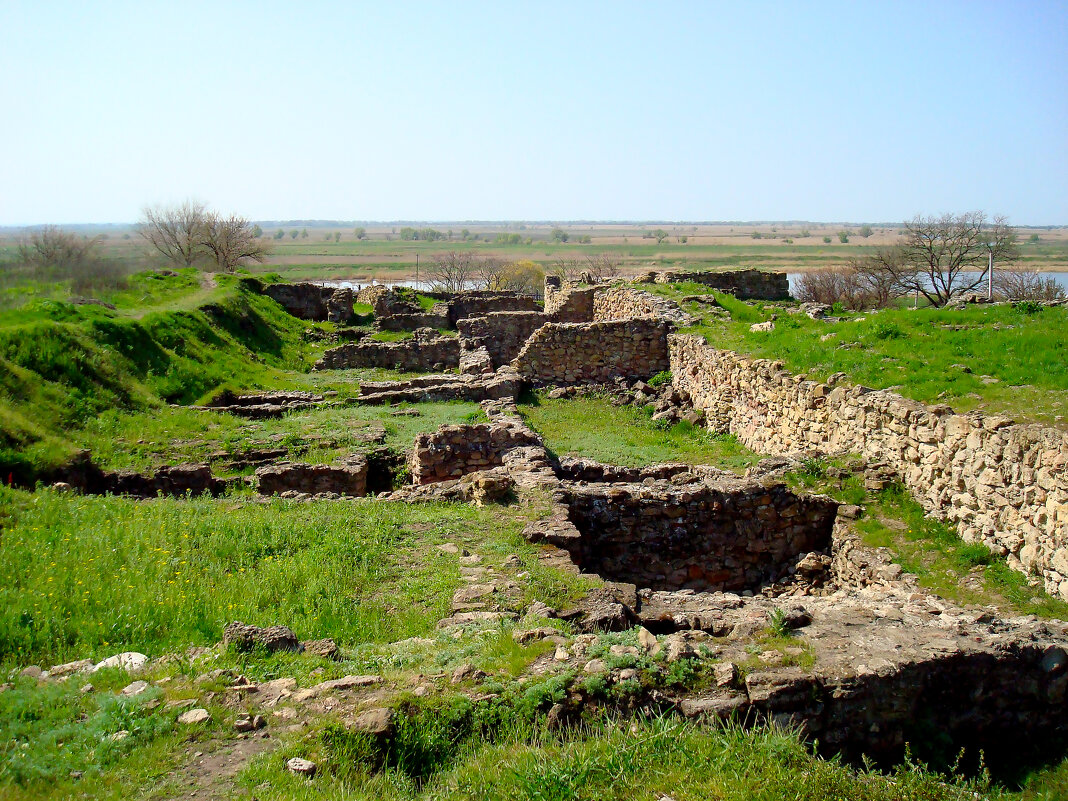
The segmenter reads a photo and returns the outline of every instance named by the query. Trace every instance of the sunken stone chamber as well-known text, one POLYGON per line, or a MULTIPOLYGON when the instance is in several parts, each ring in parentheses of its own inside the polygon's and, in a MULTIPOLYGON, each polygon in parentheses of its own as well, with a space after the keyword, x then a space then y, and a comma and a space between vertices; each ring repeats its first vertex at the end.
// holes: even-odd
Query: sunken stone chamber
POLYGON ((567 549, 582 569, 608 579, 660 590, 692 589, 696 591, 755 591, 786 576, 802 555, 814 551, 828 551, 838 504, 822 496, 798 496, 781 484, 768 487, 740 482, 695 483, 679 487, 665 481, 640 484, 572 486, 568 493, 569 517, 582 536, 567 549))

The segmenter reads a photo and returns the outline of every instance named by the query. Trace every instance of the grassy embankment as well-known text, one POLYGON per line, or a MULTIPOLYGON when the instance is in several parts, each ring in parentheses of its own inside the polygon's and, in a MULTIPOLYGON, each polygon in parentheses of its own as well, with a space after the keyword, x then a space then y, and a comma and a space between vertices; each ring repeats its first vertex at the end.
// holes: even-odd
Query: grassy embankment
POLYGON ((685 309, 701 318, 700 323, 684 332, 698 334, 717 347, 784 362, 788 370, 822 380, 837 372, 844 372, 851 382, 879 389, 890 388, 907 397, 928 403, 947 403, 959 411, 983 410, 1007 415, 1022 422, 1036 422, 1068 429, 1068 308, 972 307, 961 311, 949 309, 890 309, 872 313, 834 312, 841 322, 812 321, 805 314, 787 314, 783 304, 743 302, 696 284, 673 285, 644 285, 640 287, 679 300, 686 296, 712 294, 731 315, 729 320, 718 319, 697 303, 683 303, 685 309), (750 332, 750 325, 776 317, 773 332, 750 332))
MULTIPOLYGON (((507 626, 487 626, 458 638, 432 629, 462 582, 457 562, 434 547, 447 541, 475 551, 519 586, 519 604, 533 597, 563 606, 581 590, 581 583, 544 566, 518 533, 537 507, 477 508, 447 504, 253 502, 240 494, 220 499, 138 501, 2 489, 0 493, 0 663, 14 687, 0 693, 0 798, 177 796, 188 753, 229 735, 232 712, 211 701, 212 724, 179 731, 167 702, 200 695, 191 678, 205 669, 184 657, 153 670, 154 690, 134 700, 115 695, 130 679, 119 670, 96 674, 92 691, 80 692, 82 681, 41 685, 14 677, 13 667, 139 649, 153 656, 217 642, 225 622, 287 623, 303 638, 335 637, 344 651, 339 664, 300 655, 218 654, 211 666, 242 672, 254 680, 295 675, 303 685, 346 673, 380 672, 397 685, 413 673, 433 674, 470 661, 488 672, 501 701, 475 709, 449 687, 413 707, 390 751, 374 751, 324 718, 306 732, 286 734, 282 749, 257 761, 240 776, 240 786, 262 798, 643 798, 660 790, 678 798, 781 798, 786 787, 798 798, 972 799, 974 786, 908 767, 888 776, 816 758, 793 733, 706 728, 670 719, 620 722, 593 713, 579 730, 550 731, 532 710, 562 691, 559 680, 514 681, 545 645, 517 647, 507 626), (284 772, 285 756, 315 757, 322 774, 311 784, 284 772), (429 644, 389 645, 410 636, 428 637, 429 644), (512 553, 520 565, 504 566, 512 553)), ((162 298, 152 310, 57 306, 28 307, 22 318, 0 321, 0 355, 16 368, 23 396, 4 389, 5 418, 34 424, 44 436, 12 451, 33 457, 65 453, 77 443, 116 440, 106 459, 115 464, 146 465, 254 436, 266 443, 333 435, 339 451, 358 444, 333 432, 351 420, 395 426, 398 439, 422 425, 472 413, 464 404, 433 411, 419 404, 423 418, 393 417, 390 410, 330 409, 254 424, 166 406, 161 399, 189 402, 223 385, 325 389, 351 394, 359 375, 302 373, 319 346, 302 340, 307 324, 287 317, 275 305, 223 280, 208 309, 160 309, 204 288, 162 298), (30 349, 18 350, 16 333, 54 344, 33 362, 30 349), (35 395, 45 404, 33 414, 35 395), (122 411, 98 414, 112 404, 122 411)), ((728 441, 712 443, 693 430, 659 431, 640 412, 612 407, 584 409, 580 400, 525 408, 533 423, 538 413, 552 447, 610 461, 726 460, 739 469, 752 457, 728 441), (567 429, 595 425, 600 435, 567 443, 567 429)), ((1033 789, 1003 797, 1052 800, 1067 784, 1057 771, 1031 778, 1033 789)), ((635 636, 604 635, 600 648, 635 636)))

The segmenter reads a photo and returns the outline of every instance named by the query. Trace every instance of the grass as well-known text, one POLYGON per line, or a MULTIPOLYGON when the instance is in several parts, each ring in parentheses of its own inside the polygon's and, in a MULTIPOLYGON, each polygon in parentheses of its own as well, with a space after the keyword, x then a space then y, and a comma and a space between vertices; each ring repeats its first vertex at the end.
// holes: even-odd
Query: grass
POLYGON ((304 340, 305 323, 286 314, 275 302, 250 290, 235 279, 222 281, 211 302, 190 310, 156 310, 135 318, 97 306, 79 306, 53 301, 39 301, 4 316, 0 330, 0 473, 28 484, 37 475, 67 460, 73 451, 70 433, 79 431, 107 410, 139 411, 158 410, 162 403, 191 403, 228 386, 259 387, 277 382, 284 371, 309 370, 314 348, 304 340))
POLYGON ((680 801, 715 798, 725 801, 759 801, 777 799, 864 799, 872 801, 929 801, 972 798, 979 784, 958 779, 949 781, 916 765, 904 765, 889 775, 866 770, 855 771, 839 763, 815 757, 792 732, 772 727, 747 732, 736 726, 706 727, 673 718, 639 717, 629 721, 599 718, 574 731, 556 734, 511 718, 500 724, 487 712, 475 717, 462 702, 454 702, 412 732, 399 735, 403 748, 395 744, 384 754, 368 753, 367 743, 334 728, 255 763, 242 777, 244 786, 263 799, 501 799, 531 801, 575 801, 585 799, 624 801, 669 796, 680 801), (323 772, 311 783, 286 775, 282 760, 298 752, 319 760, 323 772), (375 757, 390 769, 372 771, 375 757))
POLYGON ((692 284, 642 286, 676 300, 692 294, 711 294, 732 314, 729 321, 710 316, 698 303, 685 304, 687 310, 703 320, 685 332, 702 335, 711 345, 783 362, 789 370, 820 380, 841 371, 854 383, 878 389, 891 388, 905 396, 928 403, 947 402, 962 412, 980 408, 1009 415, 1020 420, 1068 428, 1068 308, 1044 308, 1032 313, 1008 306, 949 309, 886 309, 873 314, 845 313, 841 322, 825 322, 786 312, 784 304, 746 303, 692 284), (750 332, 750 324, 770 319, 777 316, 772 332, 750 332))
POLYGON ((643 411, 630 406, 613 406, 608 397, 590 396, 571 399, 550 399, 542 394, 527 397, 520 409, 522 416, 535 431, 542 435, 548 448, 559 456, 574 456, 627 466, 643 466, 667 462, 683 462, 714 465, 739 472, 758 461, 760 457, 739 444, 733 436, 718 436, 684 422, 668 427, 655 422, 643 411))
POLYGON ((3 530, 0 555, 0 664, 56 663, 77 658, 100 658, 125 650, 139 650, 150 655, 219 641, 224 625, 233 619, 260 625, 287 624, 303 638, 330 637, 345 645, 396 640, 425 633, 447 612, 452 593, 460 582, 456 563, 430 549, 429 543, 471 534, 522 552, 522 513, 503 516, 494 508, 480 509, 464 505, 372 502, 298 504, 280 500, 267 502, 162 499, 150 502, 2 489, 0 495, 3 530))
POLYGON ((153 410, 140 412, 104 411, 73 437, 80 446, 90 449, 97 464, 112 469, 126 468, 144 471, 175 463, 212 461, 219 453, 229 460, 255 449, 286 450, 286 458, 318 464, 331 463, 357 452, 366 452, 378 446, 377 435, 384 434, 381 444, 399 452, 408 449, 417 434, 438 429, 439 425, 477 422, 487 419, 478 404, 465 402, 433 402, 399 407, 363 406, 330 406, 289 413, 279 419, 251 420, 207 410, 173 408, 164 416, 153 410))

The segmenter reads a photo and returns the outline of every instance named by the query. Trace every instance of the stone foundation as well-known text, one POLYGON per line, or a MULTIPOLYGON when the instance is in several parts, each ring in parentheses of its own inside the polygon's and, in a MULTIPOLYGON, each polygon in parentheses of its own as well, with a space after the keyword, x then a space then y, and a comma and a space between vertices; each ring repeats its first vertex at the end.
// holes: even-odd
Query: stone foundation
POLYGON ((569 486, 566 500, 571 518, 582 538, 567 550, 582 568, 608 579, 663 590, 732 591, 757 590, 782 578, 808 552, 829 550, 837 505, 829 499, 812 496, 798 496, 781 484, 766 488, 758 484, 744 485, 738 481, 710 484, 694 477, 694 482, 680 487, 673 482, 647 481, 645 485, 569 486))
POLYGON ((377 367, 415 372, 458 368, 460 357, 460 343, 457 337, 438 336, 436 332, 423 329, 411 339, 394 342, 363 341, 342 345, 328 350, 314 366, 315 370, 377 367))
POLYGON ((520 423, 507 420, 499 422, 469 425, 442 426, 436 432, 420 434, 416 439, 409 460, 409 468, 413 483, 422 485, 458 479, 465 475, 504 464, 506 451, 525 446, 541 445, 535 434, 520 423))
POLYGON ((963 540, 983 542, 1007 558, 1011 567, 1043 578, 1048 592, 1068 599, 1068 434, 1034 425, 1016 425, 1006 418, 979 414, 957 415, 948 406, 927 406, 890 392, 845 385, 836 380, 824 385, 787 372, 781 363, 749 358, 730 351, 715 349, 693 335, 669 336, 674 386, 705 412, 713 429, 734 434, 746 446, 762 453, 779 454, 807 449, 856 454, 888 463, 925 508, 956 524, 963 540))
POLYGON ((786 273, 749 269, 717 272, 704 271, 696 272, 659 272, 653 274, 656 283, 688 282, 699 283, 733 295, 739 299, 778 300, 790 300, 788 277, 786 273))
POLYGON ((299 463, 282 463, 259 468, 255 473, 259 493, 263 495, 274 495, 290 492, 312 495, 328 493, 345 496, 362 497, 367 494, 368 462, 363 456, 353 456, 346 465, 315 465, 299 463))
POLYGON ((633 378, 647 378, 669 368, 667 345, 668 323, 648 318, 579 324, 573 323, 549 323, 537 330, 525 344, 512 364, 523 379, 538 383, 572 384, 579 383, 606 383, 618 377, 633 378))
POLYGON ((480 345, 486 348, 494 368, 510 363, 517 356, 530 336, 548 321, 547 316, 540 311, 508 311, 490 313, 483 316, 457 320, 457 327, 462 337, 468 340, 477 340, 480 345))

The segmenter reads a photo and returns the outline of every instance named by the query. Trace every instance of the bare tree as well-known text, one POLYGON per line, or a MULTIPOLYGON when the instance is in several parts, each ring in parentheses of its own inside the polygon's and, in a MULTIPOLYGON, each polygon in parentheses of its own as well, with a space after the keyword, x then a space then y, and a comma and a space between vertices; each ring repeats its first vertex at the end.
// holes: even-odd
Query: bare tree
POLYGON ((1043 276, 1039 272, 1019 269, 1004 269, 995 271, 994 286, 996 296, 1000 299, 1011 301, 1063 301, 1068 297, 1068 293, 1054 278, 1043 276))
POLYGON ((42 275, 65 275, 77 266, 93 258, 97 247, 101 240, 99 236, 90 238, 66 231, 52 225, 48 225, 30 233, 28 239, 20 241, 17 247, 17 256, 19 261, 42 275))
POLYGON ((595 281, 601 281, 610 279, 619 275, 622 264, 622 260, 618 257, 612 254, 604 252, 596 255, 588 255, 585 259, 585 269, 595 281))
POLYGON ((481 287, 488 290, 497 290, 504 289, 504 278, 505 262, 499 258, 491 256, 472 257, 473 265, 473 270, 476 274, 481 287))
POLYGON ((476 258, 469 252, 451 251, 435 255, 434 265, 428 270, 427 276, 435 290, 446 292, 460 292, 467 288, 478 277, 476 258))
POLYGON ((229 273, 234 272, 238 266, 248 261, 264 262, 269 251, 266 243, 253 235, 253 227, 246 218, 235 215, 224 217, 211 212, 205 219, 200 239, 201 244, 214 258, 220 269, 229 273))
POLYGON ((188 200, 179 205, 147 207, 143 209, 142 218, 138 225, 138 232, 153 248, 169 260, 180 266, 191 266, 206 253, 203 243, 205 225, 209 216, 203 203, 188 200))
POLYGON ((916 217, 905 224, 905 242, 901 245, 900 259, 887 264, 898 286, 906 291, 921 293, 933 306, 942 307, 955 295, 977 288, 981 284, 990 253, 996 262, 1012 261, 1017 255, 1015 231, 1008 225, 1005 217, 997 216, 988 224, 984 212, 971 212, 959 215, 945 214, 940 217, 916 217))
POLYGON ((557 275, 566 280, 576 281, 597 282, 611 279, 619 275, 623 260, 612 254, 606 252, 594 255, 587 255, 583 259, 567 258, 557 258, 548 272, 557 275))

